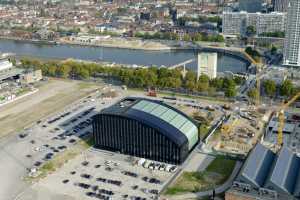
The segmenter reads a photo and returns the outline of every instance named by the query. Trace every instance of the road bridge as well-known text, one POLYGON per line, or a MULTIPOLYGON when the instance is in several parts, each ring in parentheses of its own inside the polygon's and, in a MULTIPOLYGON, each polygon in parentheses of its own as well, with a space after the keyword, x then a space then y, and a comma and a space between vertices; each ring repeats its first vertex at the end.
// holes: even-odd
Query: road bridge
POLYGON ((182 74, 184 78, 186 75, 186 65, 195 61, 197 59, 190 59, 188 60, 187 60, 183 62, 177 64, 169 67, 169 69, 174 69, 179 67, 183 67, 183 69, 182 74))

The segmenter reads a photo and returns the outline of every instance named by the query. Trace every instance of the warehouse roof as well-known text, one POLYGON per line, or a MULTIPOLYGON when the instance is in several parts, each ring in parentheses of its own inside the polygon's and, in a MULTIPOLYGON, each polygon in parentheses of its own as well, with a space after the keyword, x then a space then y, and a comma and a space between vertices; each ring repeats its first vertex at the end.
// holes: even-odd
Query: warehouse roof
POLYGON ((281 190, 290 194, 293 194, 295 185, 296 185, 297 178, 300 166, 300 161, 299 157, 288 148, 287 147, 283 147, 280 152, 278 156, 277 161, 272 172, 270 176, 269 183, 271 185, 275 187, 277 188, 275 189, 281 190))
POLYGON ((155 128, 162 132, 173 141, 179 145, 188 142, 189 150, 198 142, 198 129, 195 123, 186 115, 180 111, 160 101, 142 98, 130 97, 122 100, 118 103, 108 108, 103 110, 102 113, 107 114, 120 115, 126 117, 132 118, 155 128))
POLYGON ((268 173, 272 165, 272 163, 275 157, 275 154, 270 150, 259 143, 255 146, 255 147, 251 152, 247 159, 247 160, 240 174, 241 178, 243 178, 256 187, 262 187, 266 179, 267 179, 268 173))

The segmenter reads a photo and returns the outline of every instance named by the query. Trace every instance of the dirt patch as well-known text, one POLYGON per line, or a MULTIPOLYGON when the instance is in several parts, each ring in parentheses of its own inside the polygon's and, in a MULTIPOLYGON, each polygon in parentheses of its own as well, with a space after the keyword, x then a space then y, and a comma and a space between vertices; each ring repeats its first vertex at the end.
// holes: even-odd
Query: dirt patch
POLYGON ((101 86, 93 84, 88 84, 78 81, 51 80, 49 82, 41 84, 38 92, 34 94, 7 105, 0 108, 0 138, 9 134, 9 133, 18 131, 28 126, 36 121, 49 115, 61 109, 75 101, 86 96, 96 89, 101 86))

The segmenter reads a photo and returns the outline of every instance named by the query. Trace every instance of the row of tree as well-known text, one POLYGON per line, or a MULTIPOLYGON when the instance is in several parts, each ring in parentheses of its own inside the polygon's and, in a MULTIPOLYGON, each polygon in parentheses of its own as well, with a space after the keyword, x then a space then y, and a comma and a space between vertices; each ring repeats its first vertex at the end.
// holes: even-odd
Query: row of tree
POLYGON ((286 79, 278 86, 276 85, 275 81, 271 80, 268 80, 264 81, 263 86, 263 88, 267 96, 271 97, 275 97, 277 93, 278 94, 281 96, 291 97, 291 96, 295 95, 298 90, 297 89, 294 85, 291 80, 287 79, 286 79))
MULTIPOLYGON (((224 42, 224 38, 222 35, 218 34, 213 34, 195 33, 187 33, 183 36, 182 40, 187 41, 191 41, 195 42, 199 41, 216 42, 224 42)), ((181 39, 179 34, 171 32, 156 32, 153 34, 151 34, 147 32, 146 33, 137 32, 134 36, 139 38, 146 39, 150 39, 169 40, 179 40, 181 39)))
POLYGON ((218 23, 216 24, 221 25, 222 23, 222 18, 218 16, 212 17, 200 16, 197 18, 189 17, 183 16, 185 17, 179 17, 177 21, 178 25, 183 26, 185 26, 186 22, 190 21, 202 23, 209 22, 214 23, 218 23))
POLYGON ((141 88, 154 87, 162 89, 170 89, 183 90, 191 92, 199 92, 213 95, 217 92, 224 92, 226 97, 234 97, 236 94, 236 89, 237 85, 241 84, 245 81, 240 78, 222 78, 209 79, 209 77, 205 75, 201 75, 198 80, 195 72, 189 70, 183 79, 180 69, 172 69, 152 67, 148 68, 127 68, 120 66, 111 67, 93 63, 76 62, 71 60, 62 62, 60 61, 43 61, 28 59, 23 59, 21 62, 23 68, 30 68, 41 69, 44 76, 78 79, 87 79, 91 77, 99 77, 97 76, 113 78, 122 81, 122 83, 130 87, 141 88))
POLYGON ((283 38, 285 37, 285 32, 278 31, 276 32, 265 32, 260 34, 260 36, 268 37, 272 37, 283 38))
MULTIPOLYGON (((287 79, 280 84, 281 85, 276 85, 275 81, 271 80, 265 80, 262 85, 262 88, 261 88, 268 97, 273 98, 277 95, 288 97, 290 97, 294 95, 298 92, 297 88, 293 85, 292 81, 288 79, 287 79)), ((258 93, 257 89, 253 89, 248 92, 248 96, 253 99, 255 99, 258 94, 258 93)))

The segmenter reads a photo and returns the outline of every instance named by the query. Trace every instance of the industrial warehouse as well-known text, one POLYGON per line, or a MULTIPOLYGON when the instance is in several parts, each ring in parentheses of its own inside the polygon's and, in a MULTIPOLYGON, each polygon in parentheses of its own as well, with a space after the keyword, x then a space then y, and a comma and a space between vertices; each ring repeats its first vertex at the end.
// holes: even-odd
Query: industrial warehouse
POLYGON ((158 161, 175 164, 180 164, 186 159, 189 153, 198 142, 199 141, 197 124, 185 114, 178 110, 160 101, 153 100, 142 98, 131 97, 124 99, 108 108, 104 109, 98 114, 93 117, 93 132, 96 147, 103 149, 114 151, 134 156, 141 157, 158 161))
POLYGON ((284 146, 276 153, 259 143, 258 143, 249 155, 239 175, 230 190, 226 194, 226 200, 240 199, 242 200, 263 199, 267 200, 276 199, 280 200, 293 199, 299 199, 300 195, 300 176, 299 172, 300 166, 300 157, 290 149, 288 147, 284 146))

